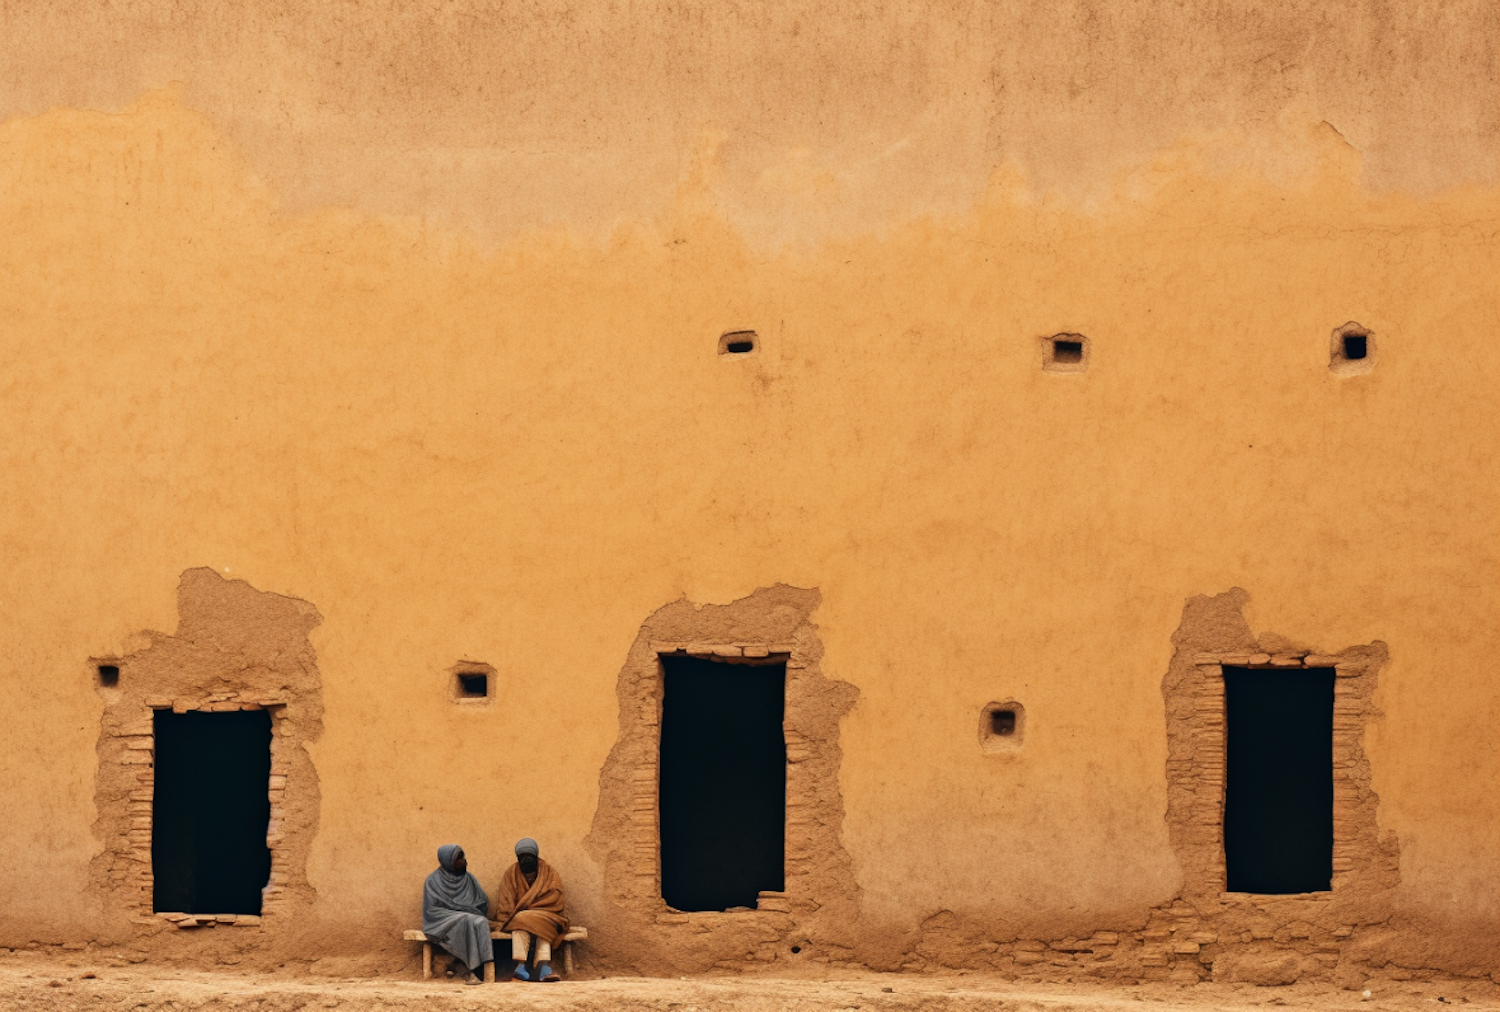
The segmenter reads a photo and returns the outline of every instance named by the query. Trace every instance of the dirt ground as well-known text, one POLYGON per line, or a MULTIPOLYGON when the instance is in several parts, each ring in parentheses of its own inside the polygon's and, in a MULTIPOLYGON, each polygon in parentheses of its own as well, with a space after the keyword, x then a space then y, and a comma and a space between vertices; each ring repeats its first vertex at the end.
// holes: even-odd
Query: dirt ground
POLYGON ((258 1012, 416 1010, 476 1012, 483 1009, 521 1009, 545 1012, 613 1012, 632 1009, 659 1012, 892 1012, 910 1010, 1005 1010, 1009 1012, 1127 1012, 1131 1010, 1164 1009, 1198 1012, 1275 1006, 1320 1010, 1430 1009, 1445 1004, 1500 1010, 1500 987, 1488 981, 1372 983, 1368 1000, 1359 992, 1312 986, 1271 987, 1154 984, 1131 986, 1092 984, 1036 985, 983 974, 932 975, 855 973, 809 976, 703 976, 687 978, 608 977, 553 984, 496 984, 470 987, 444 978, 426 982, 401 975, 369 979, 342 979, 284 971, 272 974, 181 970, 147 964, 117 967, 41 952, 18 951, 0 958, 0 1010, 7 1012, 122 1009, 131 1012, 250 1009, 258 1012))

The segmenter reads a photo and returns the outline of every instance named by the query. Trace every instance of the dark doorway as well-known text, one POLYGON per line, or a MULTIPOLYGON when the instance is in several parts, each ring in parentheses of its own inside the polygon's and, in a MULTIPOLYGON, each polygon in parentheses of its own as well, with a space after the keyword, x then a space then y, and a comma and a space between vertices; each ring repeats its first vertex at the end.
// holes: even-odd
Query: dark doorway
POLYGON ((154 910, 223 914, 260 914, 263 889, 270 875, 270 853, 265 841, 270 813, 269 794, 271 720, 268 711, 174 713, 160 709, 155 712, 155 775, 152 836, 154 910))
POLYGON ((1331 889, 1333 830, 1332 730, 1335 671, 1330 668, 1275 670, 1225 667, 1227 730, 1227 763, 1224 835, 1228 891, 1273 894, 1316 892, 1331 889))
POLYGON ((683 911, 704 911, 756 906, 758 892, 784 889, 786 750, 783 732, 785 663, 746 665, 688 657, 663 657, 664 685, 660 751, 659 804, 662 897, 670 906, 683 911))

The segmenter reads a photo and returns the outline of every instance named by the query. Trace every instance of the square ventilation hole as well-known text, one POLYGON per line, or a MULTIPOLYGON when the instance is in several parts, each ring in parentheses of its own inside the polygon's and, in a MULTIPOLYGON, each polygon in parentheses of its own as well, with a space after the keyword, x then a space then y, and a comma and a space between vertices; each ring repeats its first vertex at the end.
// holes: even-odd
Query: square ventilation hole
POLYGON ((1084 335, 1071 333, 1064 333, 1042 338, 1042 363, 1044 370, 1060 372, 1081 372, 1087 369, 1089 354, 1089 341, 1084 335))
POLYGON ((722 335, 719 342, 719 355, 745 355, 756 351, 758 344, 758 337, 755 331, 749 330, 727 332, 722 335))
POLYGON ((1374 337, 1371 332, 1356 322, 1351 321, 1333 331, 1330 348, 1330 371, 1337 375, 1359 375, 1372 371, 1376 351, 1374 337))
POLYGON ((118 685, 120 672, 118 665, 110 664, 99 664, 97 667, 97 672, 99 684, 104 687, 113 687, 118 685))
POLYGON ((979 742, 983 752, 1004 752, 1019 748, 1025 731, 1025 710, 1019 703, 1012 700, 988 704, 982 709, 979 732, 979 742))
POLYGON ((458 693, 461 698, 482 698, 488 696, 488 675, 484 673, 459 673, 457 677, 458 683, 458 693))

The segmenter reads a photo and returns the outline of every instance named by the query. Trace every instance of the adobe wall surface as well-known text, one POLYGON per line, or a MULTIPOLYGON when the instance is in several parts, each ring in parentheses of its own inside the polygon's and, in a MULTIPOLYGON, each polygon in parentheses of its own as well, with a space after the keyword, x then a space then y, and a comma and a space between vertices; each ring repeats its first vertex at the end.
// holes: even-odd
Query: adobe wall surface
MULTIPOLYGON (((635 924, 603 832, 630 819, 619 762, 650 744, 625 707, 647 683, 657 624, 732 605, 751 631, 699 642, 742 649, 785 635, 806 651, 816 761, 817 887, 745 929, 740 956, 688 945, 685 967, 836 960, 883 968, 978 964, 1020 974, 1332 979, 1500 969, 1500 751, 1496 751, 1500 390, 1500 14, 1489 4, 1079 4, 695 6, 266 6, 31 4, 0 13, 0 700, 0 945, 95 944, 140 957, 239 959, 219 929, 180 932, 118 918, 109 865, 134 817, 106 759, 129 746, 90 663, 130 658, 220 704, 206 674, 240 669, 237 702, 289 685, 315 716, 286 755, 316 780, 297 801, 296 926, 255 956, 338 969, 400 954, 438 844, 459 841, 489 888, 525 834, 563 871, 579 922, 635 924), (1242 655, 1356 661, 1344 739, 1368 872, 1336 910, 1220 909, 1181 793, 1215 789, 1186 739, 1217 733, 1181 701, 1242 655), (224 593, 287 621, 200 670, 192 615, 235 627, 235 608, 189 608, 224 593), (983 707, 1000 699, 1025 706, 1022 747, 985 752, 973 735, 983 707), (1368 373, 1331 370, 1330 337, 1351 321, 1373 335, 1368 373), (1060 332, 1089 339, 1083 372, 1043 370, 1038 342, 1060 332), (450 679, 460 662, 494 668, 492 704, 456 705, 450 679), (754 354, 718 355, 722 333, 755 329, 754 354)), ((600 945, 597 964, 659 969, 679 927, 654 920, 636 950, 600 945)))

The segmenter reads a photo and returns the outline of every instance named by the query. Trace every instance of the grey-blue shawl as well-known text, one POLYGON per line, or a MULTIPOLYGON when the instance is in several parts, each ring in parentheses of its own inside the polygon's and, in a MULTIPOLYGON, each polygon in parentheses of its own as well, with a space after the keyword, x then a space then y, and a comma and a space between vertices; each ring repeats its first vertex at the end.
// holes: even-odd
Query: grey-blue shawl
POLYGON ((452 844, 440 847, 438 853, 440 867, 429 875, 424 883, 422 930, 429 939, 457 957, 471 970, 477 970, 482 964, 493 960, 493 947, 487 918, 489 902, 487 895, 472 874, 466 872, 461 875, 452 870, 456 859, 464 853, 461 847, 452 844))

